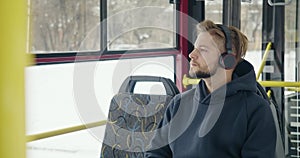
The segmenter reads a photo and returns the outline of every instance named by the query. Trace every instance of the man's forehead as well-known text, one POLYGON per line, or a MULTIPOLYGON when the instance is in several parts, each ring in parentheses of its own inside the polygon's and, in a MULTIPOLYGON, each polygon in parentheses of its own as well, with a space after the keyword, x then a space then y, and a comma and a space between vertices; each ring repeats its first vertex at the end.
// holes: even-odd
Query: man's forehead
POLYGON ((212 37, 209 33, 210 32, 200 32, 197 37, 196 42, 195 40, 194 46, 215 46, 215 47, 217 46, 212 37))

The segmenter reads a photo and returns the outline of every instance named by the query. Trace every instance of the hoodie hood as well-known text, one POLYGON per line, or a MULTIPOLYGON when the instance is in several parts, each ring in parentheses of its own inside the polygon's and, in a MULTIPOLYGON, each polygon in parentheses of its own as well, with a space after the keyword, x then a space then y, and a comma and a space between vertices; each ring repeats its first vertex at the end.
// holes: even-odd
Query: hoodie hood
POLYGON ((253 67, 248 61, 244 60, 242 60, 236 67, 232 75, 232 81, 221 87, 211 93, 207 93, 207 88, 205 83, 202 79, 196 88, 195 99, 202 104, 213 104, 217 103, 224 102, 225 97, 227 97, 235 94, 239 92, 240 91, 251 91, 256 92, 256 81, 255 72, 253 67))
POLYGON ((255 72, 253 67, 248 61, 244 60, 238 64, 233 73, 232 80, 232 81, 227 84, 227 90, 228 95, 237 93, 239 91, 249 91, 256 92, 257 83, 256 80, 255 72))

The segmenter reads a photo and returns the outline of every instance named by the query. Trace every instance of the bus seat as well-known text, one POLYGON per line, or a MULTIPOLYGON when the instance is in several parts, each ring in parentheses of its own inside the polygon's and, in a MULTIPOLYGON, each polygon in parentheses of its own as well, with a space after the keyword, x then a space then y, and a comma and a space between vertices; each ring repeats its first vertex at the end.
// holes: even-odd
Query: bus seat
POLYGON ((122 157, 126 158, 129 157, 140 158, 144 157, 144 151, 146 151, 152 137, 154 131, 161 120, 167 106, 170 101, 179 91, 174 83, 169 79, 163 77, 147 76, 130 76, 125 79, 120 88, 118 93, 112 98, 109 110, 107 122, 100 157, 103 158, 118 158, 122 157), (166 95, 148 94, 133 93, 137 82, 161 82, 166 91, 166 95))
POLYGON ((283 137, 282 124, 281 117, 281 113, 275 100, 271 98, 268 97, 263 87, 257 82, 257 94, 261 96, 269 102, 272 113, 274 120, 275 123, 277 136, 276 141, 276 149, 275 158, 284 158, 285 156, 284 146, 283 137))

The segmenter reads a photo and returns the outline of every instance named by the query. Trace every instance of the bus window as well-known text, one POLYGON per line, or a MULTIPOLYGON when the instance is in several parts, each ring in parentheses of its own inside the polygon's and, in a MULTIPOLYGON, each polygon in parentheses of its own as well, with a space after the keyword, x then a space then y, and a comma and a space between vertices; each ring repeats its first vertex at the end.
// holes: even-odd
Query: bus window
POLYGON ((48 53, 53 53, 72 52, 80 50, 81 43, 85 38, 92 30, 99 33, 98 34, 94 34, 94 38, 88 43, 90 43, 89 47, 84 48, 90 50, 100 50, 100 35, 99 37, 100 29, 99 25, 100 17, 100 7, 99 0, 88 0, 90 1, 82 0, 62 0, 53 0, 49 1, 41 0, 30 0, 30 26, 31 24, 30 31, 31 45, 29 46, 30 52, 35 54, 48 53))
POLYGON ((176 43, 175 37, 176 33, 175 16, 175 9, 174 5, 169 3, 169 1, 150 1, 146 0, 132 1, 108 1, 107 7, 108 11, 107 20, 107 40, 108 50, 152 49, 161 48, 174 48, 176 43))
POLYGON ((248 50, 250 51, 254 51, 261 50, 261 46, 262 22, 262 2, 259 0, 252 0, 252 3, 248 3, 246 2, 242 3, 241 8, 241 31, 248 37, 249 43, 248 50))
POLYGON ((223 3, 223 1, 221 0, 211 0, 209 1, 205 1, 205 15, 206 19, 209 19, 215 22, 216 23, 222 23, 223 3))
POLYGON ((252 63, 256 72, 257 72, 261 63, 262 53, 261 49, 262 37, 262 1, 258 0, 252 0, 251 3, 247 2, 245 2, 241 3, 241 31, 247 36, 249 41, 248 46, 248 50, 245 57, 248 61, 252 63))

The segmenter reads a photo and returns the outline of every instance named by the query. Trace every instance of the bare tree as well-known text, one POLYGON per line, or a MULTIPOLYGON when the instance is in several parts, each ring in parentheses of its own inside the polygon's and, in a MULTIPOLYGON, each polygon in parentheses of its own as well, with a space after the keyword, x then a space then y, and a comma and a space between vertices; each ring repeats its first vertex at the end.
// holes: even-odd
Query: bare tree
POLYGON ((93 26, 94 27, 99 21, 99 15, 95 14, 93 9, 95 6, 99 7, 99 0, 88 0, 90 1, 82 0, 31 0, 31 19, 32 25, 31 29, 32 45, 32 51, 37 52, 53 52, 78 51, 81 43, 93 26))

